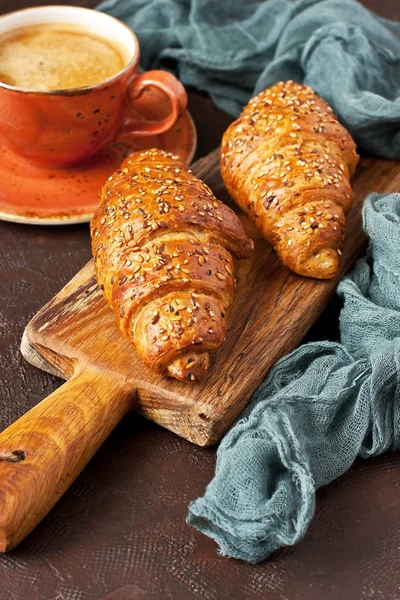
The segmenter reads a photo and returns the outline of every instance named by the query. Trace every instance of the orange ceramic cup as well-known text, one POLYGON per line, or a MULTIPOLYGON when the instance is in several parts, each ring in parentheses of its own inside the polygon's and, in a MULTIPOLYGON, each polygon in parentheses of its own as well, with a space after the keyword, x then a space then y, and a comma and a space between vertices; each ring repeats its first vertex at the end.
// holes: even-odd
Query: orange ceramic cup
POLYGON ((0 35, 17 28, 44 23, 74 23, 123 46, 128 61, 123 70, 107 80, 91 86, 73 89, 43 92, 22 89, 0 82, 0 142, 19 155, 38 167, 65 167, 80 163, 95 154, 109 143, 124 135, 151 135, 161 133, 171 128, 188 103, 184 87, 176 78, 167 72, 156 70, 139 74, 139 43, 133 31, 117 19, 95 10, 66 6, 45 6, 13 12, 0 17, 0 35), (170 98, 171 113, 161 121, 146 123, 135 123, 132 107, 135 100, 147 86, 157 86, 170 98))

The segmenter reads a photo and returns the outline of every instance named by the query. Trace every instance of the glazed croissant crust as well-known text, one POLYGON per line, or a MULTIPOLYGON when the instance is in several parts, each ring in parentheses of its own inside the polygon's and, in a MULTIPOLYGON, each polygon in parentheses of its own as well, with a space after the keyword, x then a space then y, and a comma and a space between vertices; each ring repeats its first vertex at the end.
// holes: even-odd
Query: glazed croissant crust
POLYGON ((277 83, 251 100, 238 119, 229 126, 223 137, 221 153, 221 172, 230 195, 249 216, 265 237, 275 248, 282 262, 298 274, 320 278, 331 278, 337 273, 341 246, 345 229, 345 215, 353 202, 353 195, 349 180, 354 172, 359 159, 354 142, 348 132, 337 120, 328 104, 308 86, 289 81, 277 83))
POLYGON ((101 204, 91 223, 92 246, 98 283, 114 313, 120 328, 135 345, 139 355, 146 365, 159 373, 190 381, 201 380, 209 365, 209 354, 220 348, 225 336, 227 310, 233 301, 234 273, 232 254, 239 258, 249 257, 253 245, 234 212, 216 199, 210 189, 191 172, 177 157, 160 150, 152 149, 130 155, 109 179, 101 191, 101 204))

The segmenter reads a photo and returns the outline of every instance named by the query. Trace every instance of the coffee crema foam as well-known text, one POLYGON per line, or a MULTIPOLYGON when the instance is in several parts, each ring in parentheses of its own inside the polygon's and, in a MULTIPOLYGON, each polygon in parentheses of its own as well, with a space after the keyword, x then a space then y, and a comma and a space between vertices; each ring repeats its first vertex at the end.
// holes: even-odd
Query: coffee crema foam
POLYGON ((128 62, 123 50, 113 43, 78 25, 63 23, 46 23, 44 24, 27 26, 12 30, 0 36, 0 81, 9 85, 34 91, 50 91, 70 89, 89 86, 104 81, 121 71, 128 62))

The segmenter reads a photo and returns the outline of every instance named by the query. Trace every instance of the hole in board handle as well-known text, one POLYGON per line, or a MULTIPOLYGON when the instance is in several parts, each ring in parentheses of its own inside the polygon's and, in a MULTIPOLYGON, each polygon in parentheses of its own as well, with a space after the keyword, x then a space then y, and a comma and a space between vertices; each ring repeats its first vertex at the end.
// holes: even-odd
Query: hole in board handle
POLYGON ((26 453, 24 451, 20 450, 14 450, 16 451, 8 452, 4 451, 0 451, 0 461, 11 462, 20 462, 24 461, 26 457, 26 453))

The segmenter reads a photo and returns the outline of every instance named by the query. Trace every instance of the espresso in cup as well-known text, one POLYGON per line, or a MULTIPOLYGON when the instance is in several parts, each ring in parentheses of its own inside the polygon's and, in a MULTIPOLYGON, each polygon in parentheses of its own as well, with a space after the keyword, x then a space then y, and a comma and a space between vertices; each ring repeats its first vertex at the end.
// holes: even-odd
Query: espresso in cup
POLYGON ((45 24, 27 26, 10 31, 0 36, 0 82, 28 90, 43 91, 64 90, 90 86, 108 79, 123 70, 130 60, 123 48, 85 28, 66 23, 43 23, 45 24))
POLYGON ((5 147, 40 168, 68 168, 89 159, 116 142, 132 142, 132 136, 152 136, 168 131, 186 108, 187 97, 182 84, 170 73, 156 70, 139 73, 139 43, 133 31, 120 21, 100 11, 71 6, 54 5, 37 7, 13 12, 0 16, 0 150, 5 147), (137 117, 136 101, 148 86, 157 88, 170 100, 170 113, 157 121, 144 120, 137 117))

